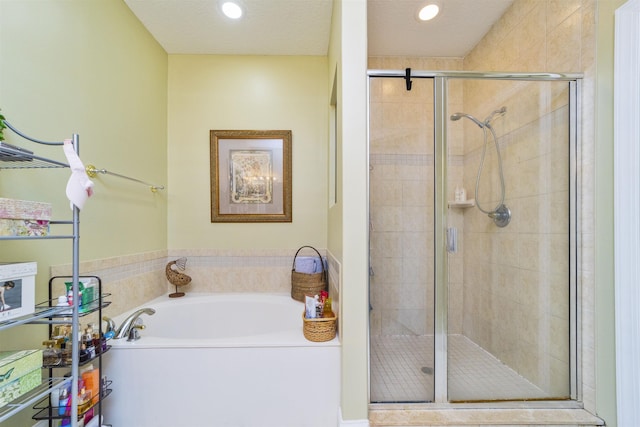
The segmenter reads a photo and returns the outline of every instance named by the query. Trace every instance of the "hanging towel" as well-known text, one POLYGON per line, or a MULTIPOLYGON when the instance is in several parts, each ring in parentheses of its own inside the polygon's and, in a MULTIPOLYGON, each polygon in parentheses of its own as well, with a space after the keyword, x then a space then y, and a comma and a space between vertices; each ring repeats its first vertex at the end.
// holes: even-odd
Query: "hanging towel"
POLYGON ((71 175, 68 181, 66 189, 66 194, 71 203, 70 202, 71 209, 75 205, 78 209, 82 209, 86 201, 93 193, 93 183, 89 178, 82 162, 75 151, 71 139, 64 140, 63 149, 71 170, 71 175))

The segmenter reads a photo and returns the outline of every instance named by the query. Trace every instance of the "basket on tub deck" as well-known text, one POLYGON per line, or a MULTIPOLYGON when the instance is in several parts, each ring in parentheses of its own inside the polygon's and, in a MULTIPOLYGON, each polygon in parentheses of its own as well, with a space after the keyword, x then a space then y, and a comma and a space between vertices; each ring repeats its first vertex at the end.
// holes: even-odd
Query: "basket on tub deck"
POLYGON ((332 311, 330 316, 324 316, 320 318, 306 318, 305 312, 302 313, 303 323, 303 333, 305 338, 310 341, 319 342, 329 341, 336 337, 336 316, 332 311))
POLYGON ((322 290, 327 291, 327 272, 325 268, 324 260, 318 250, 311 246, 302 246, 297 251, 294 257, 291 275, 291 297, 296 300, 304 303, 306 295, 319 295, 322 290), (316 273, 296 272, 296 260, 300 251, 304 248, 309 248, 315 251, 320 261, 321 271, 316 273))

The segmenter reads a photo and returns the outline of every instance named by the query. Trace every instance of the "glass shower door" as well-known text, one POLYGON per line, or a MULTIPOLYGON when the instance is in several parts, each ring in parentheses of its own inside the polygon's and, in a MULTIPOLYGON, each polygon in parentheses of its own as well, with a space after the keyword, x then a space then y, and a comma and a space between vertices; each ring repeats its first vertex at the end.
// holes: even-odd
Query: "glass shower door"
POLYGON ((370 156, 369 196, 370 212, 370 401, 375 402, 432 402, 434 397, 434 160, 433 79, 417 79, 413 81, 412 90, 407 92, 404 79, 370 78, 370 127, 369 132, 370 156))
POLYGON ((574 291, 575 274, 572 270, 572 224, 575 218, 572 166, 575 162, 575 93, 571 83, 564 81, 450 80, 447 127, 448 159, 447 186, 449 195, 448 226, 457 230, 458 240, 456 251, 448 254, 449 282, 447 361, 448 401, 545 400, 571 398, 571 356, 575 335, 571 334, 572 312, 571 296, 574 291), (500 222, 495 212, 502 204, 508 208, 511 217, 500 222), (465 200, 456 201, 455 188, 467 190, 465 200))
POLYGON ((565 77, 525 75, 511 79, 467 73, 422 73, 409 92, 401 76, 369 77, 370 339, 370 402, 458 402, 568 400, 577 399, 577 327, 578 175, 579 146, 577 128, 579 81, 565 77))

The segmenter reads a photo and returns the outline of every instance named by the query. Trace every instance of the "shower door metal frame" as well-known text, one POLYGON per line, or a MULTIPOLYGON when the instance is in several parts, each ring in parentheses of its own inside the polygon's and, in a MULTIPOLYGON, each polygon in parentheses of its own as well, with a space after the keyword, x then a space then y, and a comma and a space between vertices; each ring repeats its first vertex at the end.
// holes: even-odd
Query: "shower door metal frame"
MULTIPOLYGON (((570 401, 528 401, 491 402, 491 407, 522 407, 523 402, 530 407, 540 407, 545 405, 576 408, 581 406, 577 401, 582 397, 580 324, 581 318, 581 311, 579 302, 581 297, 577 271, 580 247, 579 214, 581 181, 577 173, 577 163, 581 156, 579 140, 581 136, 579 122, 581 115, 581 88, 583 75, 579 73, 521 73, 449 71, 445 72, 431 71, 406 70, 367 70, 368 81, 375 77, 399 78, 407 79, 407 88, 411 78, 422 78, 433 79, 434 91, 434 265, 434 402, 427 405, 464 407, 465 403, 449 403, 448 395, 447 337, 448 333, 448 275, 445 234, 447 217, 447 119, 449 115, 447 105, 448 79, 544 81, 566 81, 569 86, 569 216, 569 257, 570 343, 570 401)), ((370 84, 367 84, 367 135, 369 141, 370 117, 370 84)), ((369 144, 366 149, 369 163, 369 144)))

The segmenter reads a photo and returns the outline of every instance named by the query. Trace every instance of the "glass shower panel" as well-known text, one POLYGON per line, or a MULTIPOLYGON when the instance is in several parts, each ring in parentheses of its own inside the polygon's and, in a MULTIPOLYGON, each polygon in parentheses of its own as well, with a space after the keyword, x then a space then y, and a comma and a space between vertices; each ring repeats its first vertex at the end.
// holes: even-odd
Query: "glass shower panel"
POLYGON ((447 136, 447 185, 449 198, 448 227, 457 233, 457 246, 448 252, 449 281, 447 377, 449 401, 473 401, 567 399, 571 397, 571 356, 570 315, 571 275, 570 268, 571 162, 576 158, 572 154, 570 90, 568 81, 524 81, 459 79, 449 81, 447 136), (503 204, 510 212, 510 218, 494 213, 503 204), (466 197, 456 199, 456 188, 466 190, 466 197))
POLYGON ((370 398, 372 402, 431 402, 434 395, 434 306, 434 148, 433 79, 414 79, 411 91, 407 91, 404 79, 375 77, 370 79, 370 132, 369 136, 370 152, 369 200, 370 208, 370 398))

